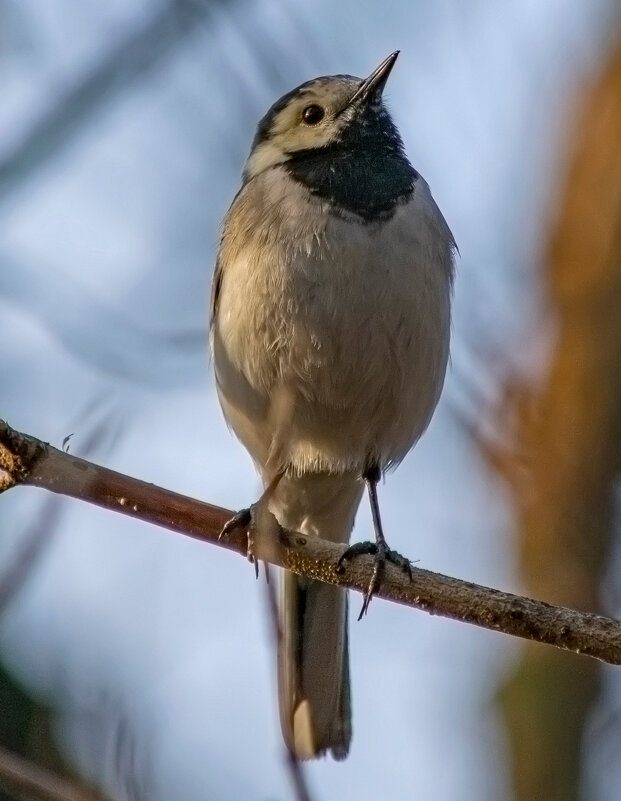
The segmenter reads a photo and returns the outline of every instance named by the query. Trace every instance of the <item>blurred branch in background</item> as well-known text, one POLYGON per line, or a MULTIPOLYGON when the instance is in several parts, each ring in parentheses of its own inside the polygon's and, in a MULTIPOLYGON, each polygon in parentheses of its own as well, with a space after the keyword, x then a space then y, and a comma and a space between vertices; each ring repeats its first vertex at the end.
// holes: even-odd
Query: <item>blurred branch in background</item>
MULTIPOLYGON (((96 119, 96 114, 115 100, 119 93, 157 67, 191 34, 220 0, 168 0, 155 7, 154 11, 110 49, 84 73, 72 79, 72 84, 63 94, 49 102, 23 136, 0 156, 0 202, 6 200, 72 143, 81 132, 96 119)), ((7 773, 9 756, 2 754, 0 785, 12 791, 10 796, 0 791, 0 801, 16 798, 93 798, 79 788, 74 792, 61 776, 67 776, 66 764, 54 746, 51 731, 49 710, 21 689, 0 666, 0 741, 14 752, 10 763, 16 771, 11 782, 7 773), (17 763, 18 755, 35 761, 38 766, 54 771, 54 776, 32 775, 27 762, 17 763)), ((45 505, 37 523, 23 534, 19 550, 0 575, 0 618, 28 580, 49 544, 60 513, 60 504, 53 502, 45 505)), ((25 305, 32 306, 36 286, 40 292, 50 292, 44 282, 31 276, 24 299, 25 305)), ((77 315, 69 313, 67 318, 78 319, 77 315)), ((66 287, 63 304, 68 303, 66 287)), ((179 359, 178 347, 175 356, 179 359)))
POLYGON ((44 162, 68 145, 84 125, 92 122, 94 113, 113 99, 116 93, 153 69, 190 34, 216 4, 221 4, 222 0, 167 0, 148 21, 113 47, 50 108, 44 112, 13 150, 0 159, 0 202, 6 199, 12 191, 29 179, 44 162))
POLYGON ((45 504, 36 522, 29 528, 24 531, 20 547, 0 572, 0 620, 8 606, 17 596, 36 566, 40 558, 53 539, 53 532, 56 528, 60 513, 60 506, 53 497, 45 504))
POLYGON ((12 796, 3 796, 0 789, 0 798, 5 798, 9 801, 16 799, 23 801, 103 801, 102 797, 94 793, 74 780, 62 777, 51 771, 43 768, 15 754, 0 746, 0 788, 4 788, 10 792, 12 796))
MULTIPOLYGON (((334 569, 347 546, 283 530, 261 504, 254 506, 258 524, 250 529, 241 527, 230 531, 222 541, 218 533, 234 512, 195 500, 99 466, 59 450, 31 436, 16 432, 0 419, 0 493, 20 484, 39 487, 100 506, 205 541, 248 555, 250 535, 253 539, 252 562, 264 561, 283 567, 300 575, 366 594, 375 568, 371 557, 361 557, 349 562, 343 571, 334 569)), ((412 567, 410 579, 400 570, 388 564, 376 596, 435 614, 594 657, 613 664, 621 664, 621 622, 537 601, 412 567)))
MULTIPOLYGON (((0 748, 5 747, 9 749, 12 757, 27 756, 39 766, 60 773, 64 773, 63 763, 53 742, 52 725, 52 713, 46 706, 38 702, 25 692, 0 664, 0 748)), ((15 782, 8 781, 13 773, 3 762, 0 749, 0 801, 11 801, 23 797, 16 793, 15 782)), ((14 765, 14 759, 10 759, 9 765, 14 765)))
MULTIPOLYGON (((498 423, 514 447, 504 451, 484 436, 479 440, 483 452, 512 488, 518 512, 522 575, 530 594, 581 609, 599 610, 601 587, 610 559, 615 527, 614 493, 621 463, 621 42, 598 80, 587 92, 571 146, 568 171, 547 249, 543 275, 556 332, 555 345, 544 381, 534 389, 507 383, 498 423), (530 478, 524 481, 523 454, 530 465, 530 478)), ((577 801, 581 796, 581 763, 585 726, 599 689, 599 667, 593 662, 575 662, 558 651, 527 646, 517 670, 501 690, 500 697, 508 728, 517 801, 577 801)))
MULTIPOLYGON (((55 712, 23 689, 0 663, 0 801, 14 801, 18 799, 88 801, 96 797, 81 784, 74 783, 74 773, 56 747, 53 730, 55 712)), ((50 496, 31 526, 23 531, 19 547, 11 560, 7 560, 0 573, 0 621, 4 618, 12 602, 16 601, 24 587, 32 578, 41 559, 47 552, 53 541, 62 512, 62 506, 57 496, 50 496)), ((83 445, 83 452, 87 453, 101 442, 106 426, 102 425, 93 428, 83 445)), ((120 780, 127 775, 128 781, 135 783, 138 779, 129 771, 117 770, 120 780)), ((135 793, 126 798, 137 799, 145 796, 135 793)))

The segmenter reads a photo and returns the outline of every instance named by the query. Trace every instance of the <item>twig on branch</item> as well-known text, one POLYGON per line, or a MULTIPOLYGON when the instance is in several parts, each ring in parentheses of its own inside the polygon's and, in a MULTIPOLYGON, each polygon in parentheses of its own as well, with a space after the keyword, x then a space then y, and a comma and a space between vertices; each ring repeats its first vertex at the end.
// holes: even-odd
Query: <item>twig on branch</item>
MULTIPOLYGON (((194 538, 247 554, 247 531, 235 530, 226 541, 218 542, 218 535, 232 511, 189 498, 96 465, 61 451, 31 436, 16 432, 0 419, 0 492, 18 484, 40 487, 146 521, 194 538)), ((434 614, 590 656, 611 664, 621 664, 621 623, 606 617, 548 604, 412 567, 412 582, 398 568, 388 565, 378 597, 434 614)), ((369 584, 373 568, 372 557, 360 557, 348 565, 344 575, 335 572, 335 566, 346 546, 280 529, 279 536, 264 537, 262 530, 253 545, 256 558, 288 569, 299 575, 364 593, 369 584)))
POLYGON ((13 797, 29 801, 103 801, 101 797, 74 780, 61 776, 47 769, 42 768, 26 759, 0 746, 0 787, 11 793, 13 797))

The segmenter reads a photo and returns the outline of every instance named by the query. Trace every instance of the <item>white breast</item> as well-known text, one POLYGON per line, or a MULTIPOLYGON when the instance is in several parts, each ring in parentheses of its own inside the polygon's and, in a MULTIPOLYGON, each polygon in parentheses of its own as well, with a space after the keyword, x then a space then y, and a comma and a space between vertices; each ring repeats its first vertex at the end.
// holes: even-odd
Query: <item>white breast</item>
POLYGON ((361 471, 373 459, 385 467, 399 462, 427 427, 442 388, 448 356, 453 239, 422 178, 418 180, 412 200, 384 223, 362 224, 358 219, 335 216, 278 168, 258 177, 238 196, 227 217, 220 256, 222 279, 218 309, 213 331, 214 359, 221 403, 229 423, 261 466, 271 459, 279 465, 290 464, 299 471, 361 471))

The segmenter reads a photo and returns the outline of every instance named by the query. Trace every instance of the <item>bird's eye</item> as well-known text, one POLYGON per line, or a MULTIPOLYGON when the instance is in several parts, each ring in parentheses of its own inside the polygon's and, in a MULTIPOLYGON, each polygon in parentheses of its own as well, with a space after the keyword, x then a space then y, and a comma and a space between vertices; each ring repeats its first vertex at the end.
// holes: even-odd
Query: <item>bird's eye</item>
POLYGON ((325 110, 321 106, 314 104, 308 106, 303 110, 302 117, 304 122, 309 125, 316 125, 325 117, 325 110))

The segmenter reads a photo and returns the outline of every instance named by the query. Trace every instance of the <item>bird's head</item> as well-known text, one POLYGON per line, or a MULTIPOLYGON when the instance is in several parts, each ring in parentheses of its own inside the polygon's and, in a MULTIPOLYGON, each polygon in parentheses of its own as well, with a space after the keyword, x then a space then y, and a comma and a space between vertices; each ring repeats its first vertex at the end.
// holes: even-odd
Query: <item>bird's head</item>
POLYGON ((344 75, 319 77, 303 84, 286 94, 275 103, 259 123, 244 173, 244 180, 249 180, 269 168, 311 155, 324 154, 328 159, 331 151, 373 152, 377 148, 402 154, 402 146, 400 137, 382 101, 382 94, 388 78, 398 56, 397 50, 389 56, 365 79, 344 75))

